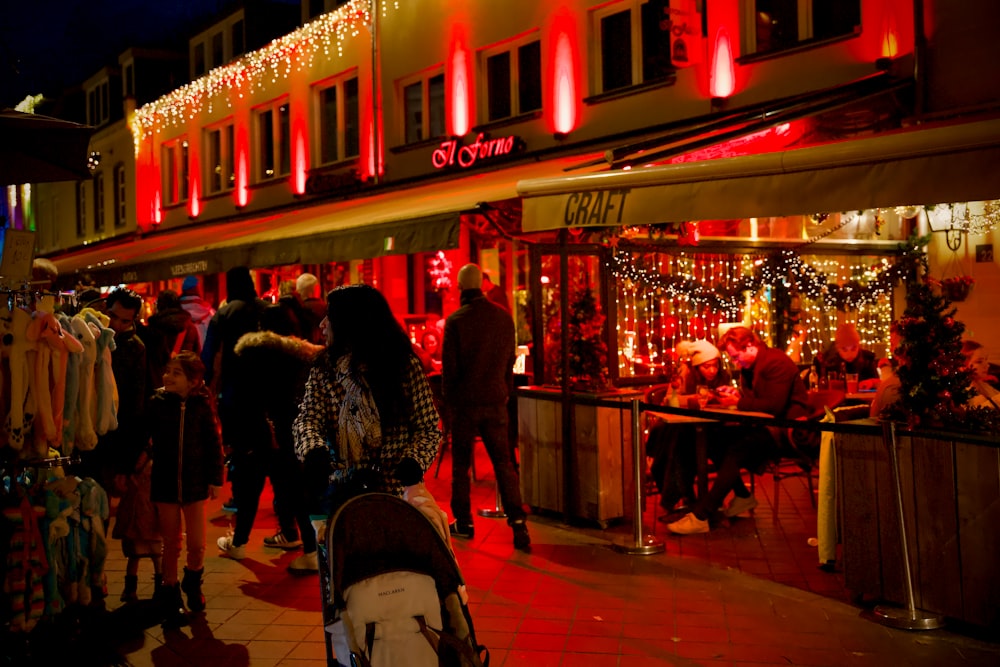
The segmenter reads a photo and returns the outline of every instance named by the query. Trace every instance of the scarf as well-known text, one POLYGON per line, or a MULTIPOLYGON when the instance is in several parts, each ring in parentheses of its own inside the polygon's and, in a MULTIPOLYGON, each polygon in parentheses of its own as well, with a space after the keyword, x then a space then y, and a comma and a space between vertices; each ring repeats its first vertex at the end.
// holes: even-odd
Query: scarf
POLYGON ((338 359, 335 365, 333 376, 334 383, 340 385, 344 391, 344 397, 340 406, 336 437, 336 451, 338 459, 352 468, 361 464, 366 454, 370 454, 380 448, 382 439, 379 414, 370 389, 365 379, 352 372, 350 365, 351 355, 346 353, 338 359))

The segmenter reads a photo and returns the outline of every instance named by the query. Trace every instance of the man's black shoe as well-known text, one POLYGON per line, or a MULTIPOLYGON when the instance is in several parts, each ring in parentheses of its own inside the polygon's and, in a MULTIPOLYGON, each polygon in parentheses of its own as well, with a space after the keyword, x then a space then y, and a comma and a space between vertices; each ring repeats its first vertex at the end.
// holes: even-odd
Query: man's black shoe
POLYGON ((460 524, 457 520, 449 523, 449 529, 450 533, 453 537, 457 537, 465 539, 472 539, 474 536, 474 526, 470 525, 460 524))
POLYGON ((526 524, 523 520, 512 523, 513 537, 514 548, 526 553, 530 553, 531 549, 531 545, 530 538, 526 524))

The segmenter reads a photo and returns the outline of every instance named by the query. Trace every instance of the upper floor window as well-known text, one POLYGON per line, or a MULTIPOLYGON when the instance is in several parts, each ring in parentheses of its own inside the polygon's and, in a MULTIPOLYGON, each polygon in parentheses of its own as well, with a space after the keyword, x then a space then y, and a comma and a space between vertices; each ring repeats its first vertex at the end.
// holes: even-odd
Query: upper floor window
POLYGON ((538 38, 512 44, 506 44, 501 48, 486 50, 482 55, 482 61, 485 71, 485 84, 487 121, 493 121, 542 109, 541 62, 541 46, 538 38))
POLYGON ((128 218, 127 213, 127 191, 126 172, 124 164, 118 163, 114 169, 114 224, 117 229, 125 226, 128 218))
POLYGON ((213 69, 225 63, 224 39, 222 30, 212 35, 211 42, 211 50, 212 56, 210 69, 213 69))
POLYGON ((767 53, 786 50, 807 42, 824 40, 853 34, 860 29, 861 21, 860 0, 840 0, 836 2, 825 0, 742 0, 743 32, 743 54, 767 53))
POLYGON ((188 143, 185 137, 164 145, 162 151, 162 157, 163 199, 164 205, 172 205, 188 200, 188 143))
POLYGON ((232 51, 232 56, 235 58, 244 54, 245 49, 244 22, 241 18, 233 23, 231 29, 232 51))
POLYGON ((95 126, 99 126, 109 121, 110 117, 110 97, 109 82, 105 80, 89 89, 87 93, 88 106, 87 113, 88 124, 95 126))
POLYGON ((435 137, 445 136, 445 85, 443 72, 438 70, 432 74, 428 73, 417 78, 402 82, 401 89, 403 101, 403 129, 405 143, 412 143, 435 137))
POLYGON ((88 202, 87 191, 91 186, 90 182, 84 180, 79 182, 77 186, 77 204, 76 231, 78 237, 85 237, 87 232, 86 216, 88 202))
POLYGON ((198 78, 207 73, 206 60, 206 48, 204 42, 199 42, 193 45, 192 70, 192 78, 198 78))
POLYGON ((257 154, 259 167, 258 172, 258 180, 266 180, 290 173, 290 117, 288 100, 283 100, 257 110, 255 117, 256 121, 257 154))
POLYGON ((104 218, 105 214, 105 203, 104 176, 103 172, 97 172, 94 176, 94 227, 95 233, 101 234, 104 230, 105 224, 104 218))
POLYGON ((209 194, 213 194, 232 189, 235 184, 235 170, 234 123, 229 120, 222 124, 205 130, 205 142, 204 149, 207 157, 205 164, 207 171, 205 178, 206 189, 209 194))
POLYGON ((359 139, 359 85, 357 76, 352 76, 326 84, 317 90, 319 142, 319 164, 328 164, 358 156, 360 152, 359 139))
POLYGON ((668 4, 660 0, 623 0, 605 6, 593 12, 592 16, 595 33, 599 41, 599 55, 597 64, 596 93, 609 92, 665 78, 674 72, 670 59, 668 26, 665 13, 668 4))
POLYGON ((134 70, 134 65, 130 63, 123 68, 123 94, 125 98, 135 97, 134 70))

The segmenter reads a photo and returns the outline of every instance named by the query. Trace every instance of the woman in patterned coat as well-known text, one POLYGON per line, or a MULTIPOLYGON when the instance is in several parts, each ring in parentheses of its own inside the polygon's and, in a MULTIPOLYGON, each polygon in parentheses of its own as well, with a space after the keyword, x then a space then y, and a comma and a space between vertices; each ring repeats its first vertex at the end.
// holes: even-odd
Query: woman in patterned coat
POLYGON ((347 498, 366 491, 380 491, 402 496, 405 488, 419 484, 437 455, 441 439, 439 417, 420 361, 414 353, 408 336, 393 315, 385 297, 369 285, 349 285, 336 288, 327 295, 327 316, 321 323, 327 346, 309 373, 301 408, 293 426, 296 454, 305 464, 307 483, 315 496, 325 496, 321 508, 314 502, 313 513, 328 514, 347 498))

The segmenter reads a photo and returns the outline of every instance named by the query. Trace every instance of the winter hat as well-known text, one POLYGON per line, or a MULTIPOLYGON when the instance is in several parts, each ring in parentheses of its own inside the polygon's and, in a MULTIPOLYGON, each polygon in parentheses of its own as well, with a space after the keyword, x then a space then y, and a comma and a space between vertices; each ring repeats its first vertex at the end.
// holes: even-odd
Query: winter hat
POLYGON ((188 291, 197 289, 199 283, 198 276, 191 275, 186 277, 183 281, 182 286, 182 291, 188 291))
POLYGON ((692 366, 699 366, 709 361, 719 358, 720 354, 716 347, 706 340, 697 340, 695 341, 681 341, 677 346, 677 352, 683 356, 689 357, 692 366))

